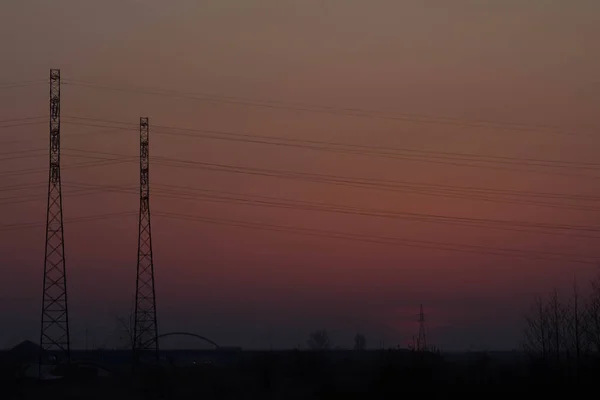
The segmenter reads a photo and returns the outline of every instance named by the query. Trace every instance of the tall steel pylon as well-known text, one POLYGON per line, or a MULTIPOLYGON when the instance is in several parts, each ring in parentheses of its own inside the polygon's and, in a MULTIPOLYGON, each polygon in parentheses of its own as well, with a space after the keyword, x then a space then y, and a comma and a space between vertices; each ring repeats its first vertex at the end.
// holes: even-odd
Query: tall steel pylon
POLYGON ((425 322, 425 318, 423 309, 423 305, 421 303, 420 307, 419 322, 419 333, 417 341, 417 350, 420 351, 427 351, 427 340, 425 322))
POLYGON ((49 175, 47 210, 46 239, 45 252, 42 307, 41 312, 40 357, 39 355, 40 373, 43 364, 70 361, 70 343, 67 292, 67 285, 65 261, 62 209, 61 181, 60 164, 60 70, 53 68, 50 72, 50 110, 49 175))
POLYGON ((149 119, 143 116, 140 120, 140 196, 139 229, 135 308, 133 346, 134 365, 140 361, 140 357, 147 354, 158 361, 158 333, 156 304, 154 270, 152 248, 149 197, 149 119))

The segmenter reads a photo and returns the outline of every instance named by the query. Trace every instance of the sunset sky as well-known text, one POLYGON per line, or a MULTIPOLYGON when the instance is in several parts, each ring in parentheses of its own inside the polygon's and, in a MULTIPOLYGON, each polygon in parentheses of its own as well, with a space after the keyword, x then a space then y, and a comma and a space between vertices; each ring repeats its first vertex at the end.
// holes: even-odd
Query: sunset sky
POLYGON ((72 347, 83 347, 86 328, 93 346, 114 345, 118 317, 127 317, 135 291, 139 165, 139 117, 150 117, 151 203, 159 331, 190 331, 224 344, 251 348, 305 346, 309 331, 328 328, 335 344, 349 347, 356 332, 365 333, 368 347, 407 345, 418 331, 419 303, 424 305, 431 342, 445 350, 519 348, 524 316, 534 295, 557 289, 569 296, 575 278, 583 294, 598 272, 600 231, 600 2, 591 0, 169 0, 3 0, 0 5, 0 299, 0 347, 10 347, 25 339, 38 340, 44 253, 48 152, 48 69, 62 69, 62 179, 72 347), (313 230, 350 234, 359 240, 336 239, 313 230), (76 219, 127 212, 132 215, 86 221, 76 219), (294 232, 255 229, 275 226, 291 228, 294 232), (502 255, 507 249, 517 249, 522 257, 502 255), (116 157, 129 157, 118 164, 105 162, 116 157))

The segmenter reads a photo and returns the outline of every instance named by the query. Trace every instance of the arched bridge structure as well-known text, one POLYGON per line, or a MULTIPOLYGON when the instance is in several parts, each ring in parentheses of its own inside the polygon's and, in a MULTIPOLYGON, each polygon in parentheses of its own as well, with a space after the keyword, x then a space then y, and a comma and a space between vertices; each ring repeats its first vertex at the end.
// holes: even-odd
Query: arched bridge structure
POLYGON ((186 332, 171 332, 167 333, 161 334, 157 336, 157 340, 159 340, 163 338, 174 336, 184 336, 193 337, 208 343, 212 345, 216 349, 220 349, 220 346, 215 342, 210 339, 200 335, 194 333, 186 332))

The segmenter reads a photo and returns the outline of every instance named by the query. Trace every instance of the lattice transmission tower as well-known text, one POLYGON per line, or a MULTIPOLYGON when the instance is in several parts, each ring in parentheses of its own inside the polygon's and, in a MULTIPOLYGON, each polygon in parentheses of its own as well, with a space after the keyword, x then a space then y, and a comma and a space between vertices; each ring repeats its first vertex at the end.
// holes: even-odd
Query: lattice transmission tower
POLYGON ((149 198, 149 119, 143 116, 140 120, 140 196, 139 229, 135 309, 133 343, 133 349, 134 365, 139 362, 141 358, 151 357, 158 361, 158 332, 156 308, 154 269, 152 247, 149 198))
POLYGON ((419 322, 419 334, 417 340, 417 350, 420 351, 427 351, 427 339, 425 321, 425 317, 423 309, 423 305, 421 303, 420 307, 419 322))
POLYGON ((49 175, 47 210, 46 237, 44 269, 42 306, 41 315, 40 354, 39 358, 40 372, 43 364, 70 361, 70 343, 67 292, 67 285, 65 261, 62 209, 61 179, 60 166, 60 70, 53 68, 50 72, 50 110, 49 175))

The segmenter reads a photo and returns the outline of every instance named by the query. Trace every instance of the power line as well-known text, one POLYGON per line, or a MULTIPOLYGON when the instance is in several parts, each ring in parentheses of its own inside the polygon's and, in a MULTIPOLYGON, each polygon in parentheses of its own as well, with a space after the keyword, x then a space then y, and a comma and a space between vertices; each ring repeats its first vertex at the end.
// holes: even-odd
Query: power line
MULTIPOLYGON (((81 163, 69 164, 61 167, 62 170, 67 169, 76 169, 92 167, 112 165, 132 161, 130 156, 125 158, 107 159, 103 162, 94 161, 94 162, 81 163)), ((11 170, 0 173, 0 176, 7 176, 24 175, 34 173, 47 171, 47 168, 30 168, 24 169, 11 170)))
MULTIPOLYGON (((600 232, 600 228, 591 226, 563 225, 510 220, 501 220, 466 217, 461 217, 419 213, 404 212, 357 207, 343 206, 329 203, 317 202, 300 201, 263 196, 250 196, 228 192, 218 191, 213 191, 202 189, 192 189, 200 192, 217 193, 215 194, 202 194, 203 197, 236 202, 252 202, 253 205, 259 204, 270 207, 275 206, 280 206, 286 208, 293 208, 309 210, 349 213, 360 215, 382 217, 425 218, 440 221, 485 224, 493 224, 511 226, 565 230, 579 230, 595 232, 600 232)), ((177 187, 173 185, 155 185, 159 188, 166 187, 177 187)), ((161 193, 168 192, 161 189, 161 193)), ((193 193, 189 194, 185 193, 184 194, 193 196, 193 193)))
POLYGON ((0 192, 19 190, 22 190, 32 188, 45 187, 47 186, 47 182, 33 182, 31 183, 26 183, 13 185, 5 186, 1 188, 0 187, 0 192))
POLYGON ((43 119, 44 121, 42 122, 47 122, 48 117, 47 115, 44 115, 40 116, 33 116, 27 117, 15 118, 0 120, 0 124, 2 124, 12 122, 19 122, 35 120, 43 119))
POLYGON ((36 86, 38 85, 47 83, 49 81, 45 80, 38 79, 36 80, 29 80, 17 82, 14 82, 0 83, 0 89, 5 89, 16 88, 25 87, 36 86))
MULTIPOLYGON (((20 197, 16 196, 12 197, 8 197, 0 199, 0 205, 21 204, 26 202, 47 201, 38 195, 32 195, 28 196, 24 196, 20 197), (9 201, 2 201, 7 200, 9 201)), ((63 198, 68 198, 80 196, 85 195, 100 194, 104 193, 102 189, 85 189, 81 190, 74 190, 63 193, 63 198)))
POLYGON ((411 239, 404 239, 367 235, 355 234, 324 230, 242 221, 237 220, 161 212, 154 212, 154 216, 190 221, 263 230, 298 234, 311 236, 358 241, 363 242, 442 250, 491 255, 527 258, 531 259, 567 261, 575 263, 592 264, 597 265, 597 257, 583 257, 573 254, 538 251, 528 251, 519 249, 497 248, 483 246, 455 244, 411 239))
MULTIPOLYGON (((270 145, 289 147, 331 152, 341 154, 368 156, 413 162, 419 162, 429 164, 436 164, 449 165, 461 167, 479 168, 504 171, 534 173, 558 176, 576 177, 590 179, 600 179, 598 176, 556 172, 551 172, 536 170, 500 167, 476 163, 494 163, 509 164, 511 163, 489 160, 462 160, 458 158, 441 157, 407 156, 391 154, 387 154, 379 152, 369 152, 353 150, 311 146, 305 145, 285 143, 280 143, 256 140, 223 137, 206 135, 193 135, 182 133, 155 131, 154 133, 180 136, 184 136, 207 139, 270 145), (474 164, 467 161, 476 162, 474 164)), ((582 166, 571 166, 532 164, 524 164, 531 167, 543 167, 598 170, 598 167, 582 166)))
POLYGON ((8 152, 0 153, 0 156, 9 155, 21 154, 35 152, 43 151, 47 151, 47 149, 45 148, 40 148, 36 149, 28 149, 24 150, 12 151, 8 152))
MULTIPOLYGON (((314 183, 330 184, 339 186, 397 192, 404 192, 427 195, 509 204, 520 204, 583 211, 600 211, 600 208, 535 200, 527 200, 532 197, 568 200, 589 201, 598 201, 600 198, 594 196, 559 194, 555 193, 533 192, 447 185, 431 184, 370 178, 360 178, 322 174, 277 170, 272 169, 244 167, 232 165, 211 163, 162 157, 157 157, 156 165, 180 168, 193 168, 213 172, 222 172, 285 179, 297 180, 314 183)), ((110 155, 122 157, 124 155, 106 152, 95 152, 90 153, 110 155)), ((103 160, 111 160, 104 157, 88 157, 103 160)), ((67 149, 85 153, 89 151, 76 149, 67 149)))
MULTIPOLYGON (((35 158, 44 157, 48 155, 40 152, 44 150, 32 150, 28 151, 24 151, 21 153, 27 153, 25 154, 18 155, 6 157, 0 157, 0 162, 20 159, 31 158, 35 158), (38 154, 26 154, 28 153, 40 153, 38 154)), ((16 152, 14 153, 18 153, 20 152, 16 152)))
MULTIPOLYGON (((562 253, 533 251, 518 249, 495 248, 491 247, 434 242, 410 239, 401 239, 362 235, 312 229, 230 220, 169 213, 157 212, 155 215, 173 218, 206 222, 266 230, 272 230, 310 235, 314 236, 364 241, 373 243, 407 245, 411 247, 422 247, 425 243, 427 248, 466 252, 472 253, 522 257, 531 258, 531 254, 538 254, 532 258, 549 260, 555 258, 541 257, 537 255, 561 257, 578 257, 574 254, 562 253)), ((88 216, 69 219, 65 221, 70 223, 99 220, 123 216, 136 215, 136 212, 122 212, 95 216, 88 216)), ((0 231, 4 231, 42 227, 44 223, 31 222, 0 225, 0 231)), ((592 262, 577 259, 570 261, 588 263, 592 262)), ((588 259, 597 257, 584 257, 588 259)))
MULTIPOLYGON (((507 256, 546 260, 557 260, 557 257, 575 257, 564 261, 589 264, 597 264, 586 259, 599 257, 580 257, 574 254, 536 251, 470 245, 456 244, 409 239, 403 239, 347 233, 314 229, 268 224, 217 218, 172 213, 154 212, 156 216, 189 221, 204 222, 213 224, 273 231, 298 234, 328 238, 341 239, 373 243, 453 251, 482 254, 507 256)), ((92 216, 88 216, 66 219, 64 223, 74 223, 101 220, 120 217, 137 215, 137 212, 121 212, 92 216)), ((19 223, 0 225, 0 231, 9 231, 42 227, 45 223, 35 222, 19 223)))
MULTIPOLYGON (((31 117, 14 118, 10 119, 0 120, 0 129, 16 128, 19 127, 47 124, 48 116, 33 116, 31 117), (18 123, 12 123, 16 121, 18 123)), ((19 140, 0 141, 0 145, 4 145, 24 142, 28 142, 32 141, 31 139, 19 140)))
MULTIPOLYGON (((433 163, 466 167, 492 169, 497 170, 548 174, 549 172, 531 169, 499 167, 487 164, 514 165, 527 167, 554 168, 588 170, 600 170, 600 164, 570 161, 483 155, 442 151, 425 150, 354 144, 336 142, 286 138, 262 135, 255 135, 204 129, 196 129, 157 125, 154 132, 158 134, 215 140, 219 140, 313 150, 332 152, 343 154, 367 156, 415 162, 433 163), (164 131, 160 128, 172 130, 164 131)), ((126 126, 116 126, 68 121, 68 124, 79 126, 97 127, 128 131, 134 128, 128 128, 129 123, 123 122, 77 117, 66 117, 78 120, 86 120, 114 124, 120 124, 126 126)), ((550 175, 559 175, 597 179, 600 178, 588 175, 567 174, 551 171, 550 175)))
MULTIPOLYGON (((574 177, 597 180, 600 176, 570 173, 555 171, 546 171, 535 169, 513 168, 488 165, 493 163, 522 165, 532 168, 538 167, 591 170, 600 170, 600 164, 586 163, 578 164, 574 162, 551 160, 537 160, 531 159, 530 163, 524 159, 520 161, 495 160, 493 155, 491 159, 483 159, 489 156, 478 156, 482 159, 475 159, 473 154, 471 159, 461 158, 460 153, 454 153, 455 157, 445 156, 435 156, 424 154, 407 154, 377 151, 362 151, 357 149, 326 146, 320 146, 309 144, 278 142, 230 137, 224 137, 207 134, 193 134, 178 132, 168 132, 154 129, 154 133, 168 135, 181 136, 204 139, 209 139, 258 144, 280 146, 330 152, 342 154, 375 157, 413 162, 420 162, 430 164, 438 164, 472 168, 480 168, 504 171, 532 173, 554 176, 574 177)), ((127 131, 134 130, 126 127, 67 122, 73 125, 106 128, 127 131)), ((414 150, 406 149, 407 153, 414 150)), ((184 129, 172 127, 171 129, 184 129)))
POLYGON ((30 143, 34 142, 38 143, 42 141, 43 140, 47 140, 47 138, 31 138, 27 139, 22 139, 14 140, 0 141, 0 145, 18 144, 23 143, 30 143))
MULTIPOLYGON (((185 188, 173 185, 162 185, 158 184, 155 196, 175 199, 255 206, 270 208, 276 208, 324 212, 373 217, 462 226, 512 231, 534 234, 546 234, 600 239, 600 236, 595 236, 575 233, 571 231, 600 232, 600 228, 591 226, 540 223, 523 221, 515 221, 449 216, 395 211, 346 206, 327 203, 300 201, 263 196, 251 196, 237 193, 191 188, 185 188), (162 188, 169 188, 184 189, 179 191, 162 188), (192 193, 188 191, 196 191, 202 194, 192 193)), ((102 190, 120 193, 131 194, 138 194, 134 188, 114 187, 109 186, 74 183, 68 182, 65 186, 80 188, 97 188, 98 192, 81 193, 86 194, 98 193, 102 190)))
POLYGON ((145 87, 125 86, 126 85, 115 86, 107 85, 83 80, 69 79, 64 83, 71 86, 121 92, 169 97, 182 99, 232 104, 246 106, 307 112, 391 120, 418 123, 439 124, 478 128, 491 128, 516 131, 523 131, 564 135, 573 135, 573 133, 565 132, 554 126, 538 124, 530 124, 511 122, 505 122, 485 120, 467 120, 458 118, 409 113, 384 113, 377 111, 354 108, 344 108, 298 103, 288 103, 280 101, 268 100, 245 99, 238 97, 212 95, 214 94, 184 92, 145 87))
MULTIPOLYGON (((34 198, 38 200, 42 199, 43 198, 39 195, 32 195, 26 196, 21 195, 17 196, 13 196, 1 197, 0 200, 0 204, 2 205, 6 204, 10 204, 13 202, 8 202, 6 203, 3 201, 8 200, 25 201, 30 198, 34 198)), ((46 187, 42 186, 37 187, 36 189, 46 189, 47 191, 47 184, 46 187)))
POLYGON ((196 164, 189 161, 172 161, 159 159, 155 164, 159 165, 180 168, 194 168, 206 171, 230 173, 273 178, 334 185, 344 187, 349 187, 394 192, 399 192, 471 200, 478 200, 488 202, 510 204, 518 204, 583 211, 600 211, 597 207, 578 206, 562 203, 531 201, 520 199, 493 197, 486 196, 491 193, 481 193, 460 189, 441 188, 441 189, 423 187, 419 184, 384 183, 367 179, 363 180, 345 177, 338 177, 331 175, 301 173, 286 171, 233 166, 212 163, 196 164))
MULTIPOLYGON (((397 181, 393 181, 370 178, 356 178, 350 177, 269 169, 263 168, 240 167, 232 165, 176 160, 159 158, 158 165, 168 166, 178 168, 194 168, 214 172, 221 172, 284 179, 296 180, 314 183, 330 184, 339 186, 372 189, 395 192, 404 192, 457 198, 511 204, 523 204, 586 211, 599 211, 600 209, 594 207, 574 206, 568 204, 521 200, 516 200, 509 197, 503 198, 485 196, 493 194, 494 190, 471 190, 464 187, 445 185, 436 185, 397 181), (462 193, 468 193, 467 197, 462 193)), ((513 193, 504 193, 508 196, 513 196, 513 193)))
POLYGON ((26 122, 15 124, 4 125, 0 125, 0 129, 12 128, 19 127, 36 125, 47 124, 47 121, 36 121, 34 122, 26 122))
MULTIPOLYGON (((343 143, 337 142, 295 139, 261 135, 255 135, 204 129, 193 129, 156 125, 160 128, 192 132, 235 137, 239 141, 245 141, 238 138, 248 138, 253 141, 244 140, 252 143, 278 145, 291 145, 306 144, 324 146, 335 146, 339 147, 319 147, 319 149, 327 149, 353 151, 357 154, 372 154, 388 156, 401 155, 406 153, 443 159, 506 164, 515 164, 528 166, 549 167, 563 167, 585 169, 600 169, 600 164, 569 161, 536 159, 499 156, 481 155, 465 153, 447 152, 401 148, 343 143)), ((181 132, 172 132, 158 131, 159 133, 169 135, 181 135, 181 132)), ((186 135, 190 136, 225 139, 217 136, 186 135)), ((317 149, 312 146, 304 146, 309 149, 317 149)), ((230 137, 225 140, 232 140, 230 137)))
MULTIPOLYGON (((324 202, 314 202, 281 198, 276 197, 212 190, 180 186, 168 184, 156 184, 155 186, 159 189, 159 193, 163 193, 179 195, 198 196, 227 200, 249 200, 259 202, 263 201, 267 205, 277 205, 304 206, 325 209, 322 207, 329 207, 326 209, 370 213, 374 215, 400 215, 412 217, 422 217, 444 219, 467 222, 488 223, 526 227, 562 229, 570 230, 574 229, 587 231, 600 232, 600 227, 580 225, 554 224, 521 221, 517 220, 503 220, 467 217, 460 217, 421 213, 416 213, 404 212, 340 205, 324 202), (238 196, 236 197, 222 197, 224 196, 238 196)), ((131 192, 135 192, 135 188, 120 187, 101 185, 88 184, 76 182, 66 182, 65 185, 76 187, 92 188, 131 192)))
MULTIPOLYGON (((589 226, 565 225, 541 223, 522 221, 513 221, 437 215, 418 213, 403 212, 343 206, 327 203, 299 201, 262 196, 249 196, 237 193, 185 188, 172 185, 157 185, 158 190, 156 196, 174 199, 202 201, 210 201, 219 203, 238 204, 271 208, 278 208, 339 213, 373 217, 399 219, 423 222, 513 231, 535 234, 555 234, 575 237, 600 238, 589 235, 574 234, 570 231, 578 231, 599 232, 600 228, 589 226), (200 195, 162 189, 162 187, 192 190, 210 193, 200 195), (555 232, 551 230, 560 230, 564 232, 555 232), (239 197, 232 197, 228 195, 234 195, 239 197)), ((74 196, 104 193, 105 191, 129 194, 138 194, 134 188, 76 183, 65 183, 65 187, 85 188, 68 193, 69 197, 74 196)), ((19 202, 38 199, 33 196, 29 198, 21 198, 19 202)))
MULTIPOLYGON (((36 142, 47 141, 47 138, 43 137, 39 138, 32 139, 34 138, 16 140, 2 141, 0 141, 0 145, 14 144, 21 143, 25 143, 36 142)), ((95 132, 75 133, 68 133, 61 135, 64 136, 80 136, 87 135, 92 133, 96 135, 107 133, 111 133, 115 129, 112 127, 110 128, 112 129, 99 132, 95 132)), ((64 126, 65 122, 63 122, 64 126)))
MULTIPOLYGON (((103 220, 119 217, 130 216, 137 215, 137 213, 132 211, 133 212, 123 212, 106 214, 86 216, 72 218, 64 220, 64 223, 76 223, 103 220)), ((0 231, 10 231, 43 227, 46 225, 45 222, 26 222, 22 223, 7 224, 0 225, 0 231)))
MULTIPOLYGON (((568 204, 540 202, 524 202, 511 199, 490 198, 486 195, 524 197, 544 197, 554 199, 562 199, 584 201, 599 201, 597 196, 581 196, 551 193, 502 190, 444 185, 430 185, 411 182, 391 181, 384 181, 385 186, 378 185, 378 181, 351 180, 355 178, 326 175, 308 174, 310 182, 315 181, 315 175, 320 178, 316 180, 321 183, 345 184, 340 179, 346 180, 346 184, 353 186, 365 187, 390 190, 389 183, 403 186, 396 188, 429 195, 440 195, 463 198, 459 192, 469 193, 468 199, 490 201, 515 204, 528 204, 547 207, 572 209, 588 211, 598 211, 598 208, 577 206, 573 206, 568 204), (328 178, 332 178, 336 181, 332 182, 328 178)), ((306 180, 307 174, 301 173, 282 172, 274 170, 263 170, 250 169, 243 167, 205 163, 200 163, 200 166, 217 167, 217 171, 222 172, 247 173, 255 174, 260 172, 264 175, 282 178, 306 180)), ((134 157, 125 157, 118 155, 121 159, 113 159, 99 158, 103 162, 81 163, 68 166, 74 168, 108 165, 125 162, 135 161, 134 157)), ((187 167, 188 165, 176 165, 172 163, 182 163, 186 164, 193 163, 194 167, 199 162, 173 159, 166 159, 160 165, 180 167, 187 167)), ((7 171, 1 174, 0 176, 25 174, 45 170, 41 168, 7 171)), ((72 149, 76 151, 83 151, 76 149, 72 149)), ((100 153, 104 154, 114 154, 112 153, 100 153)))

